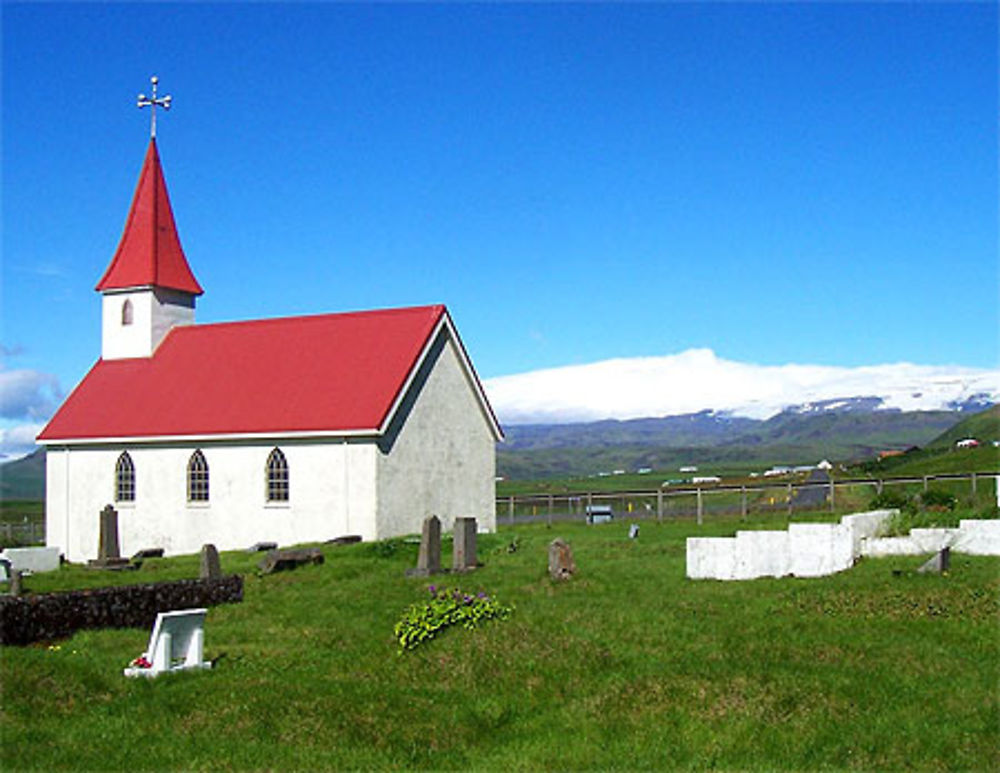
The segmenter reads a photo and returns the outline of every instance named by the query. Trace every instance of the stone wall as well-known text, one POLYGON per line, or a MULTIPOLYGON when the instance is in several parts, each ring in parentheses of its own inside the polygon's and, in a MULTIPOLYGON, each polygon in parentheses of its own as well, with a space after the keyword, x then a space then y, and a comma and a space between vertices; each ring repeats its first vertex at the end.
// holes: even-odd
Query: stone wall
POLYGON ((215 580, 190 580, 112 587, 18 597, 0 596, 0 645, 24 645, 39 641, 47 641, 68 637, 78 630, 89 628, 151 628, 159 612, 213 606, 220 604, 241 602, 243 597, 243 579, 236 574, 215 580))

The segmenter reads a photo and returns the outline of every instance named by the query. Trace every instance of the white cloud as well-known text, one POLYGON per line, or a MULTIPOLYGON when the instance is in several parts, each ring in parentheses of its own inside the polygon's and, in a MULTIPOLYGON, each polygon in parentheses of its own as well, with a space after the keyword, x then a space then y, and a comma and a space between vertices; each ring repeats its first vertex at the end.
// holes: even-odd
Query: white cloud
POLYGON ((0 429, 0 462, 9 461, 25 456, 33 452, 37 447, 35 441, 36 436, 40 433, 45 425, 41 423, 33 423, 16 425, 0 429))
POLYGON ((611 360, 488 379, 483 383, 493 406, 503 423, 553 423, 664 416, 714 410, 755 418, 767 418, 792 405, 849 397, 876 396, 883 398, 885 407, 913 410, 945 408, 951 402, 985 392, 1000 401, 1000 372, 962 367, 926 366, 903 363, 851 368, 795 364, 767 366, 721 359, 711 349, 692 349, 675 355, 611 360))
POLYGON ((36 420, 49 417, 62 399, 62 394, 57 378, 53 375, 32 370, 23 369, 19 370, 0 370, 0 418, 19 420, 21 419, 36 420))

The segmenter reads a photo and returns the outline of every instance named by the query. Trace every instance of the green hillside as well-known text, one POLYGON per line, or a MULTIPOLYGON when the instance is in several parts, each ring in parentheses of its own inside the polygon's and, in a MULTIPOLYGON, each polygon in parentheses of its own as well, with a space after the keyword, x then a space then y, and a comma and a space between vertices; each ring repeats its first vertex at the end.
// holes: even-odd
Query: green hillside
POLYGON ((987 445, 996 440, 1000 440, 1000 404, 979 413, 969 416, 951 427, 928 444, 928 448, 954 447, 955 443, 966 438, 973 438, 979 440, 981 444, 987 445))
POLYGON ((44 500, 45 482, 45 453, 43 449, 39 449, 27 457, 0 465, 0 501, 40 501, 44 500))

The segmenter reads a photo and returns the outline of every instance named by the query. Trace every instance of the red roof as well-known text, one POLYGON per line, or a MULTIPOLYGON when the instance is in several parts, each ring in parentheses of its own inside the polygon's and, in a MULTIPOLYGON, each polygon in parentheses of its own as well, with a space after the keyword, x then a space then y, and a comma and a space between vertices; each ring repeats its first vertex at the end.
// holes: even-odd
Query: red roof
MULTIPOLYGON (((98 362, 60 408, 38 438, 43 441, 241 434, 329 433, 378 431, 385 423, 442 321, 451 325, 444 305, 219 324, 174 327, 151 357, 98 362)), ((480 386, 480 395, 489 418, 495 423, 480 386)))
POLYGON ((179 240, 156 146, 155 139, 151 138, 121 240, 110 265, 95 288, 100 291, 146 286, 155 286, 200 295, 203 291, 189 267, 179 240))

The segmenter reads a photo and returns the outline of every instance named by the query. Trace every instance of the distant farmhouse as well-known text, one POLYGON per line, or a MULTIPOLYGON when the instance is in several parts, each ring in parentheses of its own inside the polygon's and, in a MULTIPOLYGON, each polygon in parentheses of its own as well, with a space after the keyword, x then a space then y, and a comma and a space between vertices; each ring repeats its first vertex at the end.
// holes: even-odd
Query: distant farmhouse
POLYGON ((456 516, 477 517, 481 529, 494 530, 495 445, 502 432, 446 307, 432 306, 196 326, 195 302, 203 292, 184 255, 176 229, 155 141, 151 138, 119 247, 96 288, 102 295, 102 356, 38 436, 47 451, 46 543, 59 547, 72 562, 97 556, 99 511, 110 502, 118 511, 123 555, 154 546, 172 553, 195 552, 206 542, 228 550, 267 540, 290 544, 356 534, 369 541, 419 531, 422 519, 434 513, 448 529, 456 516))

